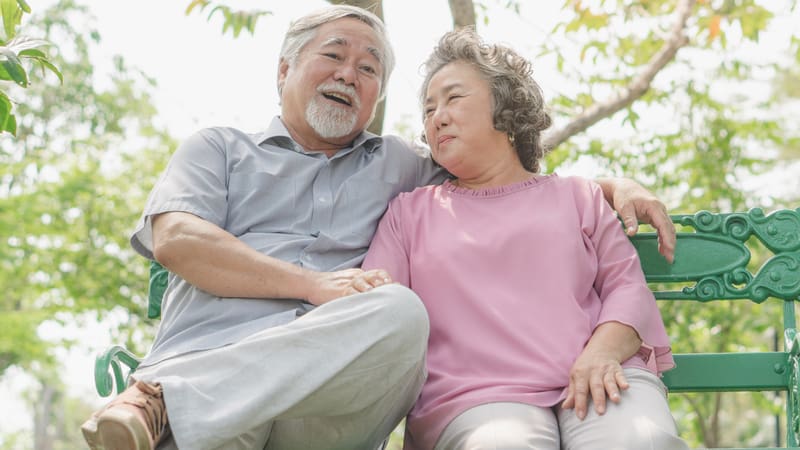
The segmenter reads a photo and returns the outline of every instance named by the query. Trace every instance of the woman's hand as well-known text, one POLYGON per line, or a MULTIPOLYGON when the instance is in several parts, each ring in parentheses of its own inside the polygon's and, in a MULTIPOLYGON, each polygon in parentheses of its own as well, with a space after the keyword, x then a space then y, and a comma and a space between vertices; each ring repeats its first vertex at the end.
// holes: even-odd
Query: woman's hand
POLYGON ((315 305, 320 305, 341 297, 369 291, 374 288, 392 282, 391 278, 385 270, 379 269, 375 269, 367 271, 360 269, 348 269, 332 272, 320 272, 315 276, 314 287, 307 299, 311 303, 315 305))
POLYGON ((622 397, 620 391, 628 389, 629 385, 624 375, 621 363, 634 355, 639 349, 642 342, 636 330, 625 324, 613 321, 603 323, 596 327, 589 341, 571 368, 569 384, 567 388, 567 396, 561 406, 566 409, 574 409, 578 418, 582 420, 587 414, 588 397, 591 396, 596 412, 601 415, 605 413, 607 396, 613 403, 618 403, 622 397))
POLYGON ((351 284, 351 294, 366 292, 382 285, 392 283, 392 279, 386 271, 382 269, 372 269, 374 270, 363 271, 357 276, 353 280, 351 284))
POLYGON ((614 403, 620 402, 620 390, 626 390, 629 386, 619 362, 613 355, 601 352, 589 351, 586 347, 574 364, 570 371, 570 380, 567 390, 567 396, 562 405, 566 409, 574 408, 578 418, 582 420, 587 413, 589 395, 591 395, 595 410, 601 415, 605 413, 606 407, 606 396, 614 403))

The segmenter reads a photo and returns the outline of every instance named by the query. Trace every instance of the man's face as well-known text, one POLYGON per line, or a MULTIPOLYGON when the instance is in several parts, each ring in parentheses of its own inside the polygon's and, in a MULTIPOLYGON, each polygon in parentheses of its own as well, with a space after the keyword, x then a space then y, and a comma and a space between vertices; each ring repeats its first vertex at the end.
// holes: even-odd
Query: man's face
POLYGON ((281 88, 282 110, 282 119, 293 136, 306 146, 345 145, 366 128, 373 117, 381 85, 381 74, 383 69, 378 57, 382 50, 373 31, 367 24, 352 18, 343 18, 318 27, 316 36, 304 47, 292 65, 282 59, 279 70, 278 83, 281 88))

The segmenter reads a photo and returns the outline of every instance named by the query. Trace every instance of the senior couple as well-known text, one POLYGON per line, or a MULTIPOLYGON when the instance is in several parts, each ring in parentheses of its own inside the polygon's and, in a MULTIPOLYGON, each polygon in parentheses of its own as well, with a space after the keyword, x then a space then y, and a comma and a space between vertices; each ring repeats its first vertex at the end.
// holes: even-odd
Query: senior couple
POLYGON ((658 373, 673 366, 668 339, 634 251, 606 198, 616 207, 630 232, 635 232, 636 216, 658 228, 662 253, 671 259, 675 235, 662 204, 638 184, 621 178, 594 182, 539 173, 540 135, 551 123, 528 62, 509 48, 485 44, 470 30, 447 33, 428 59, 421 94, 425 133, 433 159, 417 155, 403 139, 366 133, 395 61, 381 20, 363 9, 340 5, 313 12, 293 22, 281 48, 278 73, 281 112, 261 134, 247 134, 231 128, 206 128, 178 147, 152 193, 130 242, 139 253, 162 264, 171 271, 160 325, 153 347, 134 376, 136 382, 81 426, 91 449, 376 449, 407 414, 405 449, 682 449, 658 373))

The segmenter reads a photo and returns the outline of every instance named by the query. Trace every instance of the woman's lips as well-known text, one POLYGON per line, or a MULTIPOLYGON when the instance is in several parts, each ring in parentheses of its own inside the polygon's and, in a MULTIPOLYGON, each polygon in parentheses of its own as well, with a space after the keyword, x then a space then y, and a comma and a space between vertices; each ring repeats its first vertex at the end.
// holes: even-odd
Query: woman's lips
POLYGON ((443 135, 439 137, 437 142, 439 146, 449 142, 450 141, 455 138, 454 136, 450 135, 443 135))

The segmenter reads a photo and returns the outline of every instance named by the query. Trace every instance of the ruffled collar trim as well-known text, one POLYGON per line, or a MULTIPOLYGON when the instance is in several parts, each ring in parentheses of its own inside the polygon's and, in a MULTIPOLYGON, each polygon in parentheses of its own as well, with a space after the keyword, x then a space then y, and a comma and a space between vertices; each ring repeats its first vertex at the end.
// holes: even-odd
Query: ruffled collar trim
POLYGON ((455 185, 452 180, 448 179, 442 185, 443 189, 454 194, 475 197, 496 197, 511 194, 537 186, 550 180, 557 177, 556 172, 548 175, 535 174, 529 179, 519 182, 501 186, 476 189, 472 189, 455 185))

